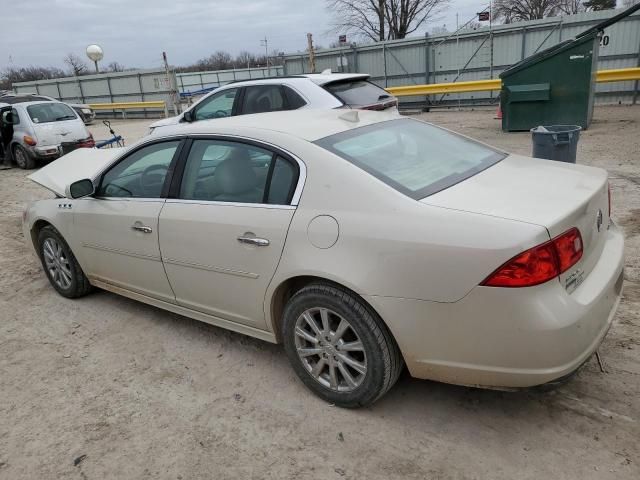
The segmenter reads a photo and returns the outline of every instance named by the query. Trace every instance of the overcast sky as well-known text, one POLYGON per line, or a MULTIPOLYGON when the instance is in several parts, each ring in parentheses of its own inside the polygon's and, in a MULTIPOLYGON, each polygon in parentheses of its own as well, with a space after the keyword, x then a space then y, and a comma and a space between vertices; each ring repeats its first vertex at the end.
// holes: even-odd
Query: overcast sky
MULTIPOLYGON (((105 53, 103 64, 115 61, 128 67, 153 68, 161 65, 161 52, 166 50, 171 64, 187 65, 220 49, 235 54, 243 50, 259 53, 264 51, 259 41, 267 36, 270 51, 295 52, 306 48, 306 32, 313 32, 315 44, 328 46, 338 35, 329 33, 331 16, 323 0, 0 0, 0 70, 10 66, 42 65, 63 67, 62 58, 72 52, 86 59, 84 52, 87 45, 93 43, 101 45, 105 53)), ((483 8, 489 2, 478 0, 451 0, 450 7, 437 19, 428 25, 427 29, 445 24, 451 30, 455 29, 457 12, 462 24, 483 8)))

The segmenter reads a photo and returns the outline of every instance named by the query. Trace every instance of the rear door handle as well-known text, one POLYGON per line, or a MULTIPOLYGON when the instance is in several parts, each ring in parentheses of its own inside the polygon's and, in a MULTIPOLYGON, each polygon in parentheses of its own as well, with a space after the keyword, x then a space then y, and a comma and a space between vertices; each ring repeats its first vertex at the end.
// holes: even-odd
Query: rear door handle
POLYGON ((140 231, 144 233, 152 233, 152 228, 147 226, 145 226, 137 223, 131 226, 132 230, 140 231))
POLYGON ((237 239, 240 243, 252 245, 256 246, 265 247, 269 245, 270 243, 268 239, 263 238, 259 238, 251 236, 247 236, 247 234, 243 235, 245 236, 239 236, 237 239))

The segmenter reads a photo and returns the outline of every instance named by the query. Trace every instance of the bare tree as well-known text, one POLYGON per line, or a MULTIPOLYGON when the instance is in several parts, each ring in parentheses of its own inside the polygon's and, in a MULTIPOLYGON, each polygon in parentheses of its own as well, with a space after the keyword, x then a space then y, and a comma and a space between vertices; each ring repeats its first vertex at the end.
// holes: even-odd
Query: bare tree
POLYGON ((79 57, 73 53, 69 53, 64 59, 64 63, 70 67, 72 75, 77 76, 86 75, 88 72, 88 68, 85 62, 79 57))
POLYGON ((598 11, 611 9, 615 9, 616 5, 616 0, 590 0, 584 3, 586 8, 591 11, 598 11))
POLYGON ((497 20, 501 19, 506 23, 521 21, 540 19, 555 15, 561 11, 560 6, 564 0, 495 0, 493 7, 493 17, 497 20))
POLYGON ((377 42, 389 39, 401 39, 414 32, 439 13, 447 6, 449 0, 327 0, 327 5, 334 17, 333 25, 336 32, 353 33, 377 42))
POLYGON ((106 70, 108 72, 123 72, 125 69, 125 67, 117 62, 116 63, 115 61, 108 64, 106 70))
POLYGON ((587 8, 581 0, 561 0, 558 7, 560 12, 569 15, 585 12, 587 8))
POLYGON ((51 67, 27 66, 29 67, 11 67, 7 68, 0 73, 0 89, 9 89, 13 83, 48 79, 61 78, 66 76, 65 72, 59 68, 51 67))
POLYGON ((202 71, 209 70, 221 70, 230 69, 234 67, 233 60, 231 56, 228 52, 222 51, 217 51, 206 58, 201 59, 196 62, 196 66, 202 71))
POLYGON ((250 68, 253 64, 255 67, 256 61, 256 57, 253 53, 246 51, 241 51, 236 57, 235 62, 236 68, 250 68))

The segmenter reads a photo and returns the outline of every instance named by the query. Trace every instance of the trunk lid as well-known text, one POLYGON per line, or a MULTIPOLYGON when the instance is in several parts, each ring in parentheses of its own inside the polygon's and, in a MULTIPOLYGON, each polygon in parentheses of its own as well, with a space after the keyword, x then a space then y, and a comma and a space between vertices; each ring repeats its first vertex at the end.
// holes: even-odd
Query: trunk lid
POLYGON ((76 181, 88 178, 95 180, 98 175, 118 156, 124 152, 127 148, 95 149, 82 148, 74 151, 68 154, 63 156, 28 176, 29 179, 50 190, 60 197, 64 197, 66 187, 76 181))
POLYGON ((64 142, 75 142, 86 139, 90 136, 83 122, 76 117, 75 119, 62 121, 42 123, 38 124, 34 123, 33 129, 39 146, 57 146, 64 142))
POLYGON ((597 168, 512 155, 474 176, 451 187, 421 200, 425 204, 488 215, 539 225, 547 229, 551 239, 576 226, 581 233, 583 244, 583 256, 575 265, 561 275, 560 280, 568 291, 573 291, 584 279, 596 264, 604 246, 604 233, 609 225, 608 186, 608 175, 606 171, 597 168))

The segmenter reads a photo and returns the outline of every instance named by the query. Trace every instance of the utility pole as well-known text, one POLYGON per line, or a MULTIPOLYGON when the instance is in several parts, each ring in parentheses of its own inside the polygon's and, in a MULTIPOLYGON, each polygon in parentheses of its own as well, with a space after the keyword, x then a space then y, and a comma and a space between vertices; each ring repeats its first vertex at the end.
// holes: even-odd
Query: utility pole
POLYGON ((268 73, 268 76, 270 76, 269 56, 268 55, 268 41, 266 35, 265 38, 262 40, 260 40, 260 44, 265 47, 265 55, 268 73))
POLYGON ((167 53, 163 51, 162 54, 164 66, 165 67, 166 79, 170 94, 171 101, 173 104, 174 115, 178 115, 177 92, 174 88, 173 83, 171 79, 167 57, 167 53))
POLYGON ((312 33, 307 33, 308 50, 309 54, 309 65, 310 73, 315 73, 315 55, 312 37, 312 33))

